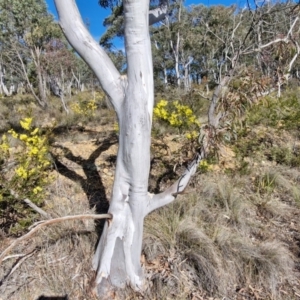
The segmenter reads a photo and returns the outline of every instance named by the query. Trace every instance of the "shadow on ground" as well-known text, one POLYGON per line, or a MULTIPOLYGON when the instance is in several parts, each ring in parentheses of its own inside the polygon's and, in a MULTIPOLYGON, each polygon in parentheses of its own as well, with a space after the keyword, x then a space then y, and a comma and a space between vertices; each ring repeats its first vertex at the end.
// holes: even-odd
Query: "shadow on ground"
POLYGON ((42 295, 35 300, 67 300, 69 299, 67 295, 63 296, 46 296, 42 295))
MULTIPOLYGON (((109 206, 109 202, 107 197, 105 188, 102 181, 101 177, 97 169, 95 162, 98 157, 105 151, 118 142, 118 140, 115 134, 113 134, 101 141, 99 146, 91 154, 88 159, 84 159, 80 156, 75 156, 68 148, 61 145, 55 145, 54 148, 58 148, 64 151, 64 157, 80 166, 84 172, 86 178, 76 173, 75 171, 71 170, 61 162, 61 157, 57 156, 54 152, 51 153, 54 160, 55 166, 58 172, 62 175, 80 184, 88 199, 90 208, 95 208, 95 212, 99 214, 107 213, 109 206)), ((96 220, 96 227, 97 233, 101 236, 105 220, 96 220)))

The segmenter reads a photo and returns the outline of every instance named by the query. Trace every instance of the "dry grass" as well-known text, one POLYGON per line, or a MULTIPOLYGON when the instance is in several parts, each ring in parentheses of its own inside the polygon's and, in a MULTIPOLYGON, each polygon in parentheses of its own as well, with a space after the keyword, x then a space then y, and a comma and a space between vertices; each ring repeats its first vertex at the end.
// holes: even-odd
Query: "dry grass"
MULTIPOLYGON (((20 262, 18 258, 12 258, 5 261, 1 267, 0 272, 0 277, 3 281, 0 287, 0 294, 3 299, 37 299, 40 295, 61 296, 68 294, 70 299, 91 299, 89 295, 89 283, 93 275, 91 271, 91 260, 96 242, 97 236, 94 230, 94 226, 93 221, 70 221, 41 230, 30 240, 18 246, 14 253, 24 254, 33 253, 33 256, 28 256, 9 277, 6 277, 15 265, 20 262)), ((52 197, 47 200, 47 207, 51 209, 52 216, 63 216, 72 214, 76 214, 89 211, 88 206, 88 202, 83 200, 82 193, 77 196, 74 192, 79 189, 70 181, 59 176, 56 181, 50 188, 52 197)))
MULTIPOLYGON (((145 221, 145 234, 142 259, 148 284, 147 290, 142 294, 133 293, 130 289, 118 293, 118 299, 257 299, 287 299, 285 293, 295 281, 294 268, 294 258, 288 247, 288 240, 284 236, 284 228, 280 227, 281 221, 291 217, 292 212, 289 205, 276 198, 274 194, 257 193, 255 183, 249 184, 248 177, 240 178, 223 174, 214 174, 208 173, 197 176, 194 183, 197 188, 189 193, 182 196, 172 204, 151 214, 145 221), (281 229, 282 234, 273 235, 281 229)), ((91 261, 97 237, 94 231, 93 222, 74 221, 47 228, 25 244, 19 246, 15 253, 34 253, 24 260, 11 276, 5 279, 0 287, 0 293, 4 299, 37 299, 40 295, 61 296, 68 294, 70 299, 93 299, 88 290, 93 276, 91 269, 91 261)), ((89 212, 88 203, 80 187, 70 180, 59 175, 49 189, 50 198, 46 202, 46 206, 53 216, 60 216, 89 212)), ((0 276, 2 280, 18 259, 14 258, 5 261, 0 276)), ((294 175, 289 173, 276 177, 276 188, 280 187, 283 182, 294 175)))
MULTIPOLYGON (((142 294, 134 293, 129 289, 117 293, 117 299, 206 299, 254 300, 263 299, 296 299, 300 293, 299 271, 300 235, 299 217, 300 195, 299 181, 300 175, 299 169, 268 162, 260 149, 249 160, 247 175, 243 176, 236 170, 227 175, 221 170, 197 175, 191 184, 195 187, 178 198, 173 204, 154 212, 146 218, 142 260, 148 289, 142 294)), ((89 292, 90 282, 93 277, 91 262, 97 238, 92 221, 73 221, 44 229, 30 240, 18 246, 12 254, 25 254, 24 257, 8 258, 0 268, 0 299, 35 300, 41 295, 54 296, 68 295, 70 299, 93 299, 89 292)), ((54 217, 90 212, 87 196, 80 184, 55 173, 55 179, 48 191, 48 197, 45 201, 45 209, 54 217)), ((61 130, 56 137, 59 141, 100 140, 104 137, 95 132, 81 133, 75 136, 72 131, 65 131, 68 126, 78 125, 78 118, 71 114, 68 118, 61 110, 59 99, 55 99, 46 116, 39 113, 39 109, 32 111, 37 117, 37 124, 49 121, 55 117, 61 130)), ((108 109, 92 120, 83 120, 83 125, 88 124, 90 128, 113 122, 114 114, 108 109)), ((7 114, 7 110, 12 111, 25 107, 28 100, 24 97, 13 104, 7 102, 5 107, 0 108, 0 119, 7 114)), ((23 117, 22 113, 10 117, 10 123, 17 126, 19 118, 23 117)), ((159 161, 155 166, 154 173, 157 179, 163 171, 159 161)), ((0 251, 8 245, 9 238, 0 241, 0 251)), ((106 192, 111 186, 105 186, 106 192)))
POLYGON ((284 295, 279 290, 285 284, 290 284, 294 278, 294 259, 286 243, 271 234, 274 230, 278 230, 275 225, 270 231, 271 221, 280 218, 290 218, 291 210, 289 206, 277 199, 272 198, 264 204, 266 211, 263 216, 259 205, 262 197, 247 187, 245 180, 220 174, 211 179, 211 174, 201 176, 197 191, 188 196, 183 196, 170 206, 153 213, 146 221, 146 241, 143 252, 150 261, 163 257, 170 257, 170 253, 174 250, 176 259, 170 269, 169 278, 177 278, 176 284, 168 289, 170 294, 178 295, 177 299, 192 298, 192 291, 198 291, 206 300, 205 296, 233 299, 237 297, 243 297, 240 299, 255 299, 258 295, 264 299, 285 299, 284 295), (183 298, 181 286, 189 286, 183 298), (268 217, 270 222, 265 222, 268 217))

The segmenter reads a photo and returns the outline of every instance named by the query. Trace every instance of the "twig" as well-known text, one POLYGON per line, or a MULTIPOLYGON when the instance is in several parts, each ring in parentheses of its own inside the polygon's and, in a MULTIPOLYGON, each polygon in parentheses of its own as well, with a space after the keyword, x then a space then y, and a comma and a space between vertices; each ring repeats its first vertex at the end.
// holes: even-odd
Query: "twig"
MULTIPOLYGON (((26 198, 22 200, 24 201, 24 202, 34 210, 38 213, 45 217, 45 218, 49 219, 52 217, 49 214, 34 204, 30 199, 26 198)), ((15 197, 20 199, 21 198, 15 191, 11 190, 10 191, 11 195, 15 197)))
POLYGON ((51 216, 43 210, 37 206, 31 201, 27 198, 26 197, 23 201, 34 210, 46 218, 49 219, 51 218, 51 216))
POLYGON ((112 219, 112 215, 110 214, 84 214, 86 215, 81 215, 67 216, 38 222, 34 224, 30 227, 31 229, 28 233, 22 236, 17 239, 8 247, 1 253, 0 258, 0 264, 1 264, 4 258, 16 245, 32 236, 32 235, 42 227, 47 226, 45 225, 50 225, 61 222, 70 220, 83 219, 112 219))
POLYGON ((16 254, 14 255, 10 255, 4 258, 3 261, 14 258, 17 258, 26 256, 26 254, 16 254))
POLYGON ((0 287, 4 282, 4 281, 8 279, 16 270, 26 259, 34 255, 34 254, 37 250, 36 249, 31 252, 27 254, 21 258, 20 259, 5 276, 0 282, 0 287))

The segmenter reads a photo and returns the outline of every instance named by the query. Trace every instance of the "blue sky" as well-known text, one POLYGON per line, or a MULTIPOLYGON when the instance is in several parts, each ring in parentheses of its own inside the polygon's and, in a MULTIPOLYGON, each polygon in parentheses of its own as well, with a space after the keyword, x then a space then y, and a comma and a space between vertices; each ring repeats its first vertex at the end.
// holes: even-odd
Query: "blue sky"
MULTIPOLYGON (((98 0, 76 0, 77 5, 81 13, 82 19, 90 24, 90 31, 94 38, 98 41, 102 34, 104 33, 105 29, 102 24, 105 17, 109 14, 110 10, 106 10, 102 8, 98 5, 98 0)), ((242 0, 205 0, 201 1, 197 0, 186 0, 185 3, 187 5, 197 4, 212 5, 220 4, 224 5, 237 4, 242 0)), ((48 7, 49 12, 56 16, 57 16, 56 11, 53 0, 46 0, 48 7)), ((60 0, 63 1, 65 0, 60 0)))

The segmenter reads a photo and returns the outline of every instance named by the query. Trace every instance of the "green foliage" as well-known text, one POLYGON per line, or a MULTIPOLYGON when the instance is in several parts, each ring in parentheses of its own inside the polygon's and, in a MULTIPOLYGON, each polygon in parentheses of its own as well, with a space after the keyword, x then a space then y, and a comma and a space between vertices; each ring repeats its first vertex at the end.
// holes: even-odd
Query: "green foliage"
POLYGON ((278 164, 294 167, 300 166, 299 151, 298 146, 294 144, 297 139, 296 135, 293 137, 294 141, 287 137, 287 129, 291 135, 297 134, 300 124, 300 103, 298 95, 299 91, 295 90, 293 91, 286 91, 281 98, 277 99, 270 96, 262 99, 255 105, 249 106, 242 121, 236 126, 238 138, 235 142, 235 151, 242 160, 242 170, 245 166, 244 157, 249 157, 254 156, 259 157, 264 160, 275 162, 278 164), (259 125, 259 129, 254 131, 252 129, 259 125))
POLYGON ((14 0, 0 0, 0 40, 2 57, 1 62, 2 67, 10 71, 10 75, 9 82, 15 84, 20 82, 29 81, 34 88, 39 87, 38 92, 41 102, 46 102, 46 96, 42 88, 42 76, 43 66, 41 63, 41 58, 46 55, 45 47, 55 38, 61 38, 62 34, 60 27, 54 20, 52 15, 48 13, 46 4, 44 0, 26 0, 22 1, 14 0))
POLYGON ((33 118, 25 118, 19 122, 24 133, 17 133, 13 128, 2 136, 2 140, 0 146, 0 157, 2 157, 0 164, 1 171, 7 172, 1 172, 0 183, 0 214, 2 218, 1 222, 11 227, 6 229, 12 233, 16 233, 21 230, 32 222, 34 215, 24 203, 15 197, 16 193, 22 199, 28 198, 37 205, 41 205, 45 196, 45 188, 51 180, 50 172, 51 160, 49 153, 48 134, 42 134, 39 129, 32 126, 33 118), (8 137, 10 134, 19 146, 10 148, 8 137), (15 166, 12 170, 11 165, 15 166))
MULTIPOLYGON (((248 163, 243 160, 246 157, 260 157, 260 159, 276 162, 276 164, 286 165, 292 167, 300 167, 299 149, 293 147, 285 144, 284 141, 277 141, 277 145, 272 139, 272 134, 276 135, 274 132, 269 134, 262 131, 260 132, 251 133, 249 132, 239 136, 237 140, 234 144, 234 149, 237 154, 241 159, 241 172, 246 174, 247 172, 248 163)), ((274 141, 276 138, 274 135, 274 141)))
POLYGON ((260 176, 255 179, 255 185, 257 189, 257 192, 261 193, 265 193, 269 194, 273 192, 276 186, 276 176, 278 175, 271 173, 267 173, 260 176))
POLYGON ((61 36, 61 32, 58 26, 53 22, 53 18, 47 11, 45 1, 41 0, 28 0, 24 1, 12 0, 0 0, 0 27, 1 25, 0 39, 7 42, 14 40, 18 40, 23 46, 25 41, 25 43, 39 47, 45 42, 49 41, 54 36, 61 36))
POLYGON ((287 166, 295 167, 299 167, 300 165, 300 159, 298 151, 294 151, 293 149, 286 147, 279 147, 277 146, 270 149, 269 158, 270 160, 274 161, 278 164, 289 165, 287 166))
POLYGON ((249 110, 247 113, 246 118, 248 125, 253 125, 262 124, 273 127, 285 129, 298 129, 300 126, 300 105, 299 90, 294 91, 290 91, 286 93, 280 98, 270 97, 266 97, 251 108, 249 110))
POLYGON ((194 139, 198 137, 198 133, 199 132, 195 131, 199 129, 200 124, 192 110, 189 106, 180 104, 178 101, 170 102, 164 100, 160 100, 155 107, 153 111, 155 118, 171 126, 171 127, 178 128, 180 132, 184 131, 190 131, 185 135, 189 139, 194 139))

